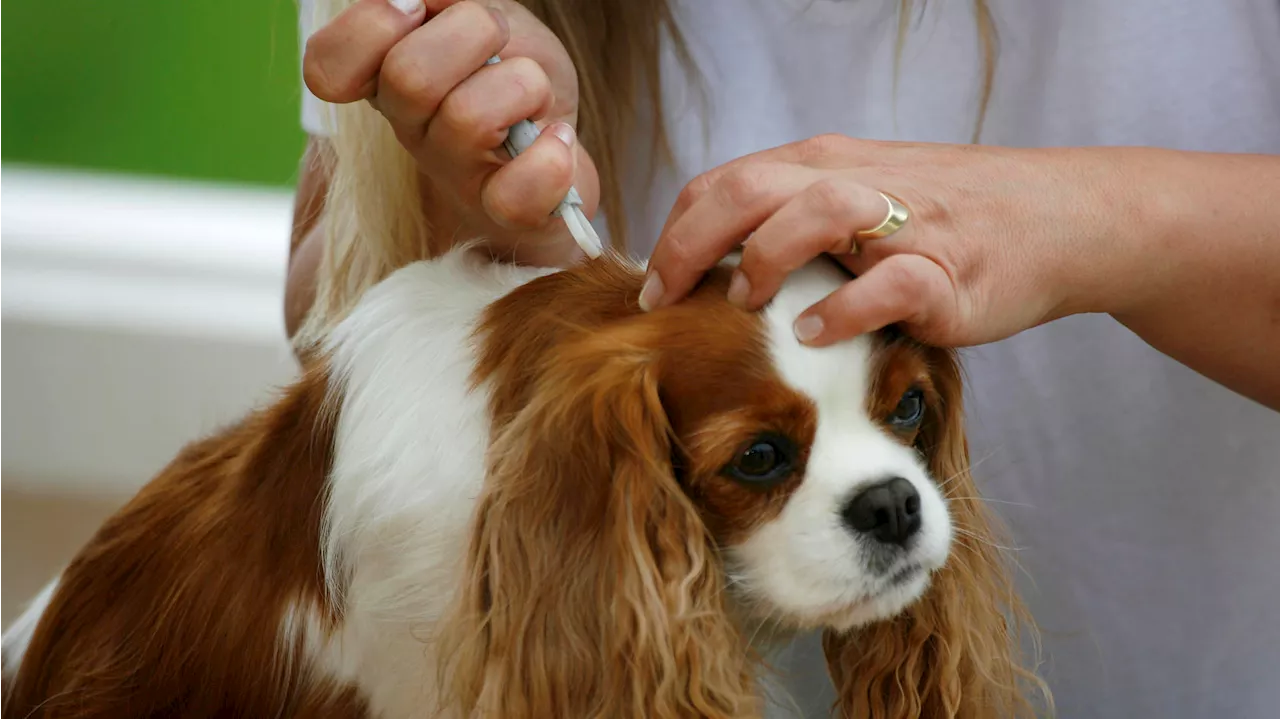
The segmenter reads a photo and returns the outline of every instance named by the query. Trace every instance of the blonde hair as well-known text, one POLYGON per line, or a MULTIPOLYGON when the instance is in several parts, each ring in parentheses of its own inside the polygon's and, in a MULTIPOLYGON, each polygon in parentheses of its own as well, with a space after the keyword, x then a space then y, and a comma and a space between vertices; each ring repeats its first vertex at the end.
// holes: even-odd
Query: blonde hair
MULTIPOLYGON (((422 209, 422 191, 414 161, 396 140, 387 122, 366 102, 333 107, 335 124, 323 158, 330 179, 321 221, 325 239, 313 303, 293 342, 302 351, 312 346, 349 311, 365 290, 393 271, 413 261, 433 257, 449 247, 455 238, 429 226, 422 209)), ((623 148, 634 127, 643 91, 651 116, 655 154, 662 160, 670 155, 665 132, 659 72, 659 50, 664 32, 688 74, 696 73, 667 0, 519 0, 558 36, 578 71, 580 98, 578 134, 601 174, 601 201, 614 247, 626 247, 625 215, 619 182, 625 160, 623 148)), ((983 57, 981 108, 974 137, 978 137, 992 85, 995 47, 993 26, 986 0, 974 0, 983 57)), ((355 0, 317 0, 313 27, 321 27, 355 0)), ((899 0, 898 48, 900 54, 913 14, 914 0, 899 0)))

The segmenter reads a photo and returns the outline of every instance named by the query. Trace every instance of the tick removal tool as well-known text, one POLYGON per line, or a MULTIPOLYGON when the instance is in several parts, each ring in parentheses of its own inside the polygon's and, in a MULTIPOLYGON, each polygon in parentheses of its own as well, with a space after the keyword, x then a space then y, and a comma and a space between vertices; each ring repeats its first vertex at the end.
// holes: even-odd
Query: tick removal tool
MULTIPOLYGON (((571 187, 565 198, 551 214, 562 218, 575 241, 587 256, 594 259, 600 256, 602 252, 601 240, 582 210, 582 199, 575 187, 571 187)), ((534 123, 527 119, 521 121, 510 127, 503 145, 512 158, 527 150, 541 133, 534 123)), ((496 55, 487 60, 486 64, 490 65, 500 63, 500 58, 496 55)))

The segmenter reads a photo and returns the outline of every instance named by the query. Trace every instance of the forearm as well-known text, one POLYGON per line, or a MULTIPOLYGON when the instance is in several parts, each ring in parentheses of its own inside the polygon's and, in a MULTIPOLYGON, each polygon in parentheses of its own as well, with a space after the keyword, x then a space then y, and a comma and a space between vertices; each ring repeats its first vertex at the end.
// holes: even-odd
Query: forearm
MULTIPOLYGON (((1221 384, 1275 409, 1280 409, 1280 157, 1143 151, 1134 179, 1142 178, 1137 214, 1126 219, 1137 242, 1135 252, 1112 278, 1111 314, 1155 348, 1221 384)), ((1115 241, 1126 241, 1122 233, 1115 241)))

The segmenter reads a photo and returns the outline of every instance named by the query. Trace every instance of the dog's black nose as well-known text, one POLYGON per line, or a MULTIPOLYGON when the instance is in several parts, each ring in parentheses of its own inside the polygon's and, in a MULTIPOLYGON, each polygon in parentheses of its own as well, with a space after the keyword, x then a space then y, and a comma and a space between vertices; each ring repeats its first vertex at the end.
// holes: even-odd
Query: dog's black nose
POLYGON ((921 526, 920 497, 912 483, 905 478, 897 477, 884 482, 870 486, 855 496, 843 509, 842 515, 846 523, 855 531, 869 535, 878 541, 886 544, 903 545, 921 526))

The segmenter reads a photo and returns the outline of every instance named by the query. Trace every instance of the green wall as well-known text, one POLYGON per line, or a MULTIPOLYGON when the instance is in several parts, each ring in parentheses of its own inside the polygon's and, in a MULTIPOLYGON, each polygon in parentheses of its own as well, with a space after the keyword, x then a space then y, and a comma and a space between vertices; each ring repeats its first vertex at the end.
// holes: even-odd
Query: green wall
POLYGON ((299 125, 300 86, 295 0, 5 0, 0 46, 2 161, 274 185, 292 185, 305 139, 299 125))

